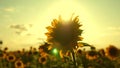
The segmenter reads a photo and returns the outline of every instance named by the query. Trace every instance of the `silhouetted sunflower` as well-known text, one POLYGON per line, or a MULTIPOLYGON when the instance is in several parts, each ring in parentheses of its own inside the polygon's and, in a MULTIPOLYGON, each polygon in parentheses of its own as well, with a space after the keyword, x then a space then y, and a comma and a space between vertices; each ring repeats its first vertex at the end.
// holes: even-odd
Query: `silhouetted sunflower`
POLYGON ((46 42, 44 42, 44 44, 39 46, 38 50, 39 48, 39 52, 44 52, 48 53, 49 51, 49 49, 48 49, 50 45, 51 44, 49 44, 46 42))
POLYGON ((51 22, 51 26, 46 27, 46 28, 48 31, 48 32, 44 34, 47 36, 47 40, 48 42, 53 44, 55 47, 65 49, 63 50, 68 49, 72 49, 73 48, 77 45, 77 41, 81 41, 82 39, 81 34, 83 30, 82 31, 79 27, 83 26, 80 24, 78 16, 77 16, 74 18, 70 17, 72 18, 68 21, 65 21, 61 19, 61 17, 58 18, 60 19, 55 19, 51 22))
POLYGON ((97 58, 97 52, 95 51, 88 51, 86 55, 86 58, 90 60, 93 60, 97 58))
POLYGON ((113 60, 119 56, 119 49, 113 45, 110 45, 110 46, 106 48, 106 54, 108 57, 109 58, 112 60, 113 60))

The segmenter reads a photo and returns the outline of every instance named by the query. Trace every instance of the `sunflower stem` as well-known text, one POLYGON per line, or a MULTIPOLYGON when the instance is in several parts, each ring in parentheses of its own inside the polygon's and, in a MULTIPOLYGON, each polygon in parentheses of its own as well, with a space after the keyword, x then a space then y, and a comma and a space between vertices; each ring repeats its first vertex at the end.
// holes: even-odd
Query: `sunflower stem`
POLYGON ((74 51, 72 51, 72 55, 73 61, 75 68, 77 68, 75 57, 75 55, 74 51))

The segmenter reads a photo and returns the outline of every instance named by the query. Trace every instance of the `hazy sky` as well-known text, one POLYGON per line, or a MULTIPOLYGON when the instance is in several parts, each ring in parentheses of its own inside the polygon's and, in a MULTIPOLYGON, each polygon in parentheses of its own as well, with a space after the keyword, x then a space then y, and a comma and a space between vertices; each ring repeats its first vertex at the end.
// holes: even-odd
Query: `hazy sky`
POLYGON ((73 13, 75 13, 75 15, 78 15, 83 25, 81 28, 84 30, 82 35, 84 38, 84 40, 83 41, 93 45, 99 48, 109 46, 107 45, 112 44, 118 47, 119 47, 120 43, 120 7, 119 9, 120 4, 120 0, 0 0, 0 40, 3 40, 3 47, 9 47, 10 50, 14 50, 24 48, 29 48, 30 46, 37 47, 38 47, 39 43, 41 43, 46 37, 44 34, 47 30, 44 28, 49 25, 54 18, 58 18, 59 14, 60 16, 61 14, 64 19, 68 19, 72 14, 73 13))

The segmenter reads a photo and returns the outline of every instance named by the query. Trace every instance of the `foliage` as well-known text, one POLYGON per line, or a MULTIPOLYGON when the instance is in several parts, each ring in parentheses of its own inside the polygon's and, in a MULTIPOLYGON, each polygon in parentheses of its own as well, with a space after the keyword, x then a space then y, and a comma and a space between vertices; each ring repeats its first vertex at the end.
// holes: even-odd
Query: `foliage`
MULTIPOLYGON (((4 52, 4 50, 1 50, 0 55, 0 68, 49 68, 47 67, 52 68, 80 68, 80 67, 85 68, 119 68, 120 66, 120 52, 119 54, 118 52, 118 49, 113 52, 116 53, 118 53, 118 54, 117 57, 115 54, 114 58, 116 59, 112 59, 108 57, 112 55, 106 56, 108 55, 102 55, 102 54, 104 50, 102 48, 102 53, 101 50, 93 50, 95 51, 91 50, 87 51, 79 49, 79 50, 77 49, 74 54, 76 62, 73 61, 73 57, 69 54, 71 54, 71 52, 67 52, 67 53, 62 55, 64 56, 60 58, 62 59, 58 59, 56 55, 55 57, 56 52, 55 54, 49 54, 45 52, 44 53, 43 55, 42 52, 37 51, 36 52, 33 48, 28 51, 24 50, 26 51, 15 51, 11 52, 11 51, 4 52), (75 62, 76 66, 76 67, 74 65, 75 62)), ((114 49, 110 47, 112 46, 108 47, 110 51, 114 49)), ((109 54, 108 52, 111 52, 109 51, 107 52, 105 52, 105 54, 109 54)), ((43 51, 45 51, 44 49, 43 51)))

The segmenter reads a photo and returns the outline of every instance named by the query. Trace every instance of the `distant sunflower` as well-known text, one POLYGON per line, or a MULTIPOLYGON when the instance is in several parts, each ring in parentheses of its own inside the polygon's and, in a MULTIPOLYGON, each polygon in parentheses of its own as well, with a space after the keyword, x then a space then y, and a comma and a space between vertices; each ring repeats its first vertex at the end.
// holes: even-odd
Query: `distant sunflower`
POLYGON ((39 57, 38 61, 40 61, 38 62, 44 65, 47 63, 47 57, 39 57))
POLYGON ((24 65, 22 61, 21 60, 17 60, 15 63, 15 68, 24 68, 24 65))
POLYGON ((83 38, 82 39, 81 34, 83 30, 82 30, 79 28, 83 25, 80 24, 78 16, 77 16, 74 18, 70 17, 72 18, 68 21, 65 21, 61 19, 63 18, 59 17, 59 19, 55 19, 51 22, 51 26, 46 27, 46 28, 48 31, 48 32, 44 34, 47 36, 47 40, 48 42, 53 44, 53 46, 64 50, 68 49, 66 50, 74 48, 77 44, 77 41, 81 41, 83 38))
POLYGON ((16 59, 15 55, 14 54, 10 54, 7 56, 7 60, 10 62, 14 62, 16 59))
POLYGON ((96 51, 88 51, 86 55, 86 58, 90 60, 92 60, 97 59, 97 55, 98 56, 96 51))
POLYGON ((46 42, 43 43, 45 44, 40 45, 39 48, 38 48, 40 53, 43 52, 49 53, 47 52, 49 52, 49 48, 48 50, 49 46, 51 45, 46 42))
POLYGON ((110 46, 106 48, 106 53, 107 57, 111 59, 112 60, 116 59, 119 55, 119 49, 113 45, 110 45, 110 46))

